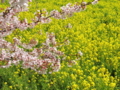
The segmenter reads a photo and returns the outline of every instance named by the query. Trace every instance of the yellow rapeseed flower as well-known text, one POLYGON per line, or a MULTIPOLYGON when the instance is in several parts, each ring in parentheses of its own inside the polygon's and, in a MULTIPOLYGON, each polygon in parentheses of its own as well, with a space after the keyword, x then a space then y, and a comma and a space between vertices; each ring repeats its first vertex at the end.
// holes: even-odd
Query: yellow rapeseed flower
POLYGON ((78 68, 77 73, 79 75, 83 75, 83 70, 79 70, 78 68))
POLYGON ((8 82, 4 82, 5 86, 7 83, 8 82))
POLYGON ((30 80, 27 81, 30 82, 30 80))
POLYGON ((73 90, 79 89, 79 86, 77 84, 73 83, 71 87, 72 89, 73 90))
POLYGON ((43 74, 42 76, 45 78, 47 76, 43 74))
POLYGON ((93 65, 92 70, 95 70, 96 68, 96 66, 94 66, 93 65))
POLYGON ((11 89, 14 87, 10 86, 8 87, 11 89))
POLYGON ((93 77, 89 76, 86 78, 90 81, 93 79, 91 78, 93 77))
POLYGON ((64 80, 62 80, 62 83, 64 83, 64 80))
POLYGON ((21 72, 24 73, 24 71, 21 72))
POLYGON ((72 80, 76 80, 76 78, 74 74, 72 74, 70 75, 72 80))
POLYGON ((18 74, 20 72, 14 72, 14 74, 18 74))
POLYGON ((71 86, 67 86, 68 90, 70 87, 71 86))
POLYGON ((82 84, 84 87, 85 88, 90 88, 90 83, 89 85, 88 81, 84 80, 82 83, 82 84))
POLYGON ((89 83, 92 84, 90 85, 94 87, 95 85, 95 83, 94 82, 89 83))
POLYGON ((17 69, 18 72, 20 72, 20 69, 17 69))
POLYGON ((27 89, 28 89, 28 87, 24 87, 27 89))
POLYGON ((108 85, 112 88, 114 88, 116 85, 116 83, 111 83, 108 85))

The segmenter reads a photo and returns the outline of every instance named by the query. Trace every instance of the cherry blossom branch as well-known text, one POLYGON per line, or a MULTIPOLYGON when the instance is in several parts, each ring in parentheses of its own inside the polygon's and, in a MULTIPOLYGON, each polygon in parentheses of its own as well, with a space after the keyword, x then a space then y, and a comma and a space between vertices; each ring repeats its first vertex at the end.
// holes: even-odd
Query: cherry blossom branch
POLYGON ((50 12, 50 16, 47 11, 48 10, 42 9, 44 10, 37 10, 37 12, 35 14, 35 18, 34 18, 32 23, 28 23, 26 19, 25 19, 22 21, 20 21, 18 17, 15 15, 20 12, 25 11, 27 10, 28 2, 28 0, 22 0, 17 2, 17 0, 10 0, 11 7, 6 9, 5 12, 1 13, 0 14, 0 25, 1 23, 0 28, 1 28, 0 33, 0 37, 4 37, 8 35, 13 31, 18 28, 18 29, 23 30, 27 29, 28 28, 34 28, 34 26, 38 24, 40 22, 41 24, 48 23, 51 21, 50 17, 52 17, 58 19, 64 19, 71 16, 76 12, 79 12, 85 10, 87 5, 93 4, 93 5, 97 3, 98 3, 99 0, 95 0, 92 2, 81 2, 80 4, 76 3, 77 4, 73 5, 70 3, 69 3, 65 6, 61 7, 61 11, 59 12, 58 10, 54 10, 50 12))
MULTIPOLYGON (((13 31, 16 29, 25 30, 28 28, 32 28, 40 22, 41 24, 45 23, 49 23, 51 20, 50 18, 52 17, 58 19, 65 19, 68 17, 72 16, 75 12, 79 12, 85 10, 87 5, 94 4, 98 3, 99 0, 95 0, 92 2, 85 2, 77 3, 74 5, 70 4, 70 3, 65 6, 61 7, 61 11, 55 10, 52 11, 48 14, 47 10, 43 9, 44 10, 38 10, 35 14, 35 18, 34 18, 32 23, 28 23, 26 19, 22 20, 18 20, 20 19, 16 15, 20 13, 18 12, 26 11, 28 6, 28 2, 32 1, 30 0, 9 0, 9 2, 11 6, 4 11, 5 12, 0 13, 0 63, 1 61, 5 62, 5 65, 0 65, 1 68, 6 68, 11 66, 12 64, 16 65, 22 62, 22 68, 29 68, 34 70, 41 74, 45 74, 54 72, 59 71, 60 67, 61 60, 61 56, 62 56, 65 54, 58 50, 57 51, 57 47, 58 45, 56 41, 54 33, 47 33, 47 37, 45 43, 41 44, 43 45, 42 48, 32 48, 38 44, 38 42, 34 40, 31 40, 29 44, 27 44, 21 43, 19 39, 15 38, 13 38, 14 43, 13 44, 4 40, 4 37, 8 35, 13 31), (25 49, 32 49, 34 50, 30 52, 26 52, 25 49), (21 46, 22 48, 18 47, 21 46)), ((79 57, 79 55, 82 56, 82 52, 80 50, 75 56, 79 57)), ((75 61, 70 61, 69 64, 71 67, 71 64, 75 63, 75 61)))

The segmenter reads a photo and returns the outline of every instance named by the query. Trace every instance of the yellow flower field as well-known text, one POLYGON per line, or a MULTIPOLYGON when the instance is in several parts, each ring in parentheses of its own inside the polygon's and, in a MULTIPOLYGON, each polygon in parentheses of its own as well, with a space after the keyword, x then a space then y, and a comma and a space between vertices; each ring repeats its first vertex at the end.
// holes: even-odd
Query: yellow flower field
MULTIPOLYGON (((0 68, 0 90, 120 90, 120 15, 119 8, 120 10, 119 0, 99 0, 98 4, 92 5, 87 6, 86 10, 80 12, 74 13, 73 17, 69 17, 66 19, 60 19, 50 18, 53 20, 47 24, 39 24, 32 29, 28 28, 27 30, 22 31, 17 29, 11 34, 4 38, 8 41, 13 43, 13 37, 21 38, 21 42, 28 44, 32 38, 39 42, 35 47, 40 48, 42 44, 46 39, 46 32, 51 33, 52 31, 55 35, 58 46, 58 50, 64 52, 64 58, 61 62, 61 68, 58 72, 54 72, 50 74, 40 74, 30 69, 25 69, 21 68, 21 65, 14 66, 14 65, 8 68, 0 68), (79 57, 77 55, 79 50, 80 54, 84 54, 79 57), (66 44, 66 40, 68 40, 70 44, 66 44), (79 59, 75 62, 73 61, 79 59)), ((74 4, 75 2, 79 2, 83 1, 75 0, 61 0, 57 1, 51 0, 52 1, 44 0, 34 0, 28 4, 30 5, 29 11, 25 12, 21 12, 18 16, 19 16, 21 20, 25 18, 30 22, 32 22, 31 18, 34 18, 34 14, 37 10, 45 8, 49 12, 55 9, 60 11, 60 8, 68 3, 74 4)), ((9 6, 8 2, 4 3, 0 3, 0 8, 5 8, 9 6)), ((90 2, 93 0, 83 0, 86 2, 90 2)), ((2 12, 2 9, 0 9, 0 12, 2 12)), ((0 64, 1 66, 1 61, 0 64)))

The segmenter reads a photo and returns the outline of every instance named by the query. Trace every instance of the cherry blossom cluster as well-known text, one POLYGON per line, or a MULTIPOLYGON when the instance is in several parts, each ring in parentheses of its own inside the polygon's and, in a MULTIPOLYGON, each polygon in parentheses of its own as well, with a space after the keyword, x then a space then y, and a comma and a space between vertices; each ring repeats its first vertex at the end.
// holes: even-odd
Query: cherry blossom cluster
MULTIPOLYGON (((17 15, 21 12, 28 10, 28 2, 31 2, 31 0, 9 0, 9 2, 11 6, 7 8, 4 12, 0 13, 0 62, 5 62, 5 64, 4 65, 0 65, 1 68, 6 68, 11 66, 12 64, 17 65, 21 63, 22 63, 22 68, 29 68, 36 71, 41 74, 45 74, 55 72, 60 70, 61 57, 65 54, 58 50, 57 49, 57 44, 54 33, 47 33, 47 37, 45 43, 43 43, 41 48, 34 48, 38 43, 36 40, 32 39, 29 44, 21 43, 19 39, 15 38, 13 38, 13 41, 14 43, 7 42, 4 38, 5 37, 8 35, 10 35, 14 30, 18 29, 22 30, 26 30, 28 28, 32 28, 39 23, 43 24, 44 23, 48 23, 51 21, 50 17, 52 17, 58 19, 64 19, 71 16, 76 12, 79 12, 86 9, 86 6, 90 4, 94 4, 98 3, 99 0, 95 0, 92 2, 85 2, 77 3, 74 5, 73 5, 70 3, 69 3, 65 6, 61 7, 61 11, 55 10, 54 10, 49 13, 45 9, 41 10, 37 10, 34 15, 35 15, 35 18, 34 18, 32 23, 28 23, 26 19, 22 20, 19 20, 19 18, 17 15), (34 49, 30 52, 27 52, 26 49, 34 49)), ((69 66, 71 66, 73 64, 75 64, 75 60, 69 62, 69 66)), ((80 50, 77 55, 78 56, 82 56, 82 52, 80 50)))
POLYGON ((28 2, 31 2, 33 0, 9 0, 9 2, 11 6, 12 7, 17 10, 17 9, 21 9, 23 11, 27 10, 28 4, 28 2))
MULTIPOLYGON (((22 68, 29 68, 34 70, 41 74, 45 74, 54 72, 59 70, 60 68, 60 63, 61 61, 60 56, 64 55, 63 54, 62 52, 57 50, 57 48, 56 44, 57 44, 55 39, 55 35, 52 33, 48 34, 47 32, 47 38, 45 42, 45 44, 44 42, 42 48, 34 48, 33 51, 29 52, 27 52, 23 49, 25 48, 20 48, 19 46, 27 47, 26 46, 26 45, 21 43, 19 39, 15 38, 13 39, 14 43, 13 44, 4 40, 5 39, 0 39, 0 48, 3 48, 0 51, 1 52, 3 52, 0 55, 0 61, 5 61, 6 63, 5 65, 1 65, 0 67, 5 68, 9 67, 13 64, 17 65, 18 64, 21 62, 22 62, 22 68)), ((35 40, 31 40, 29 44, 27 46, 32 48, 33 46, 37 45, 37 42, 35 40)))

